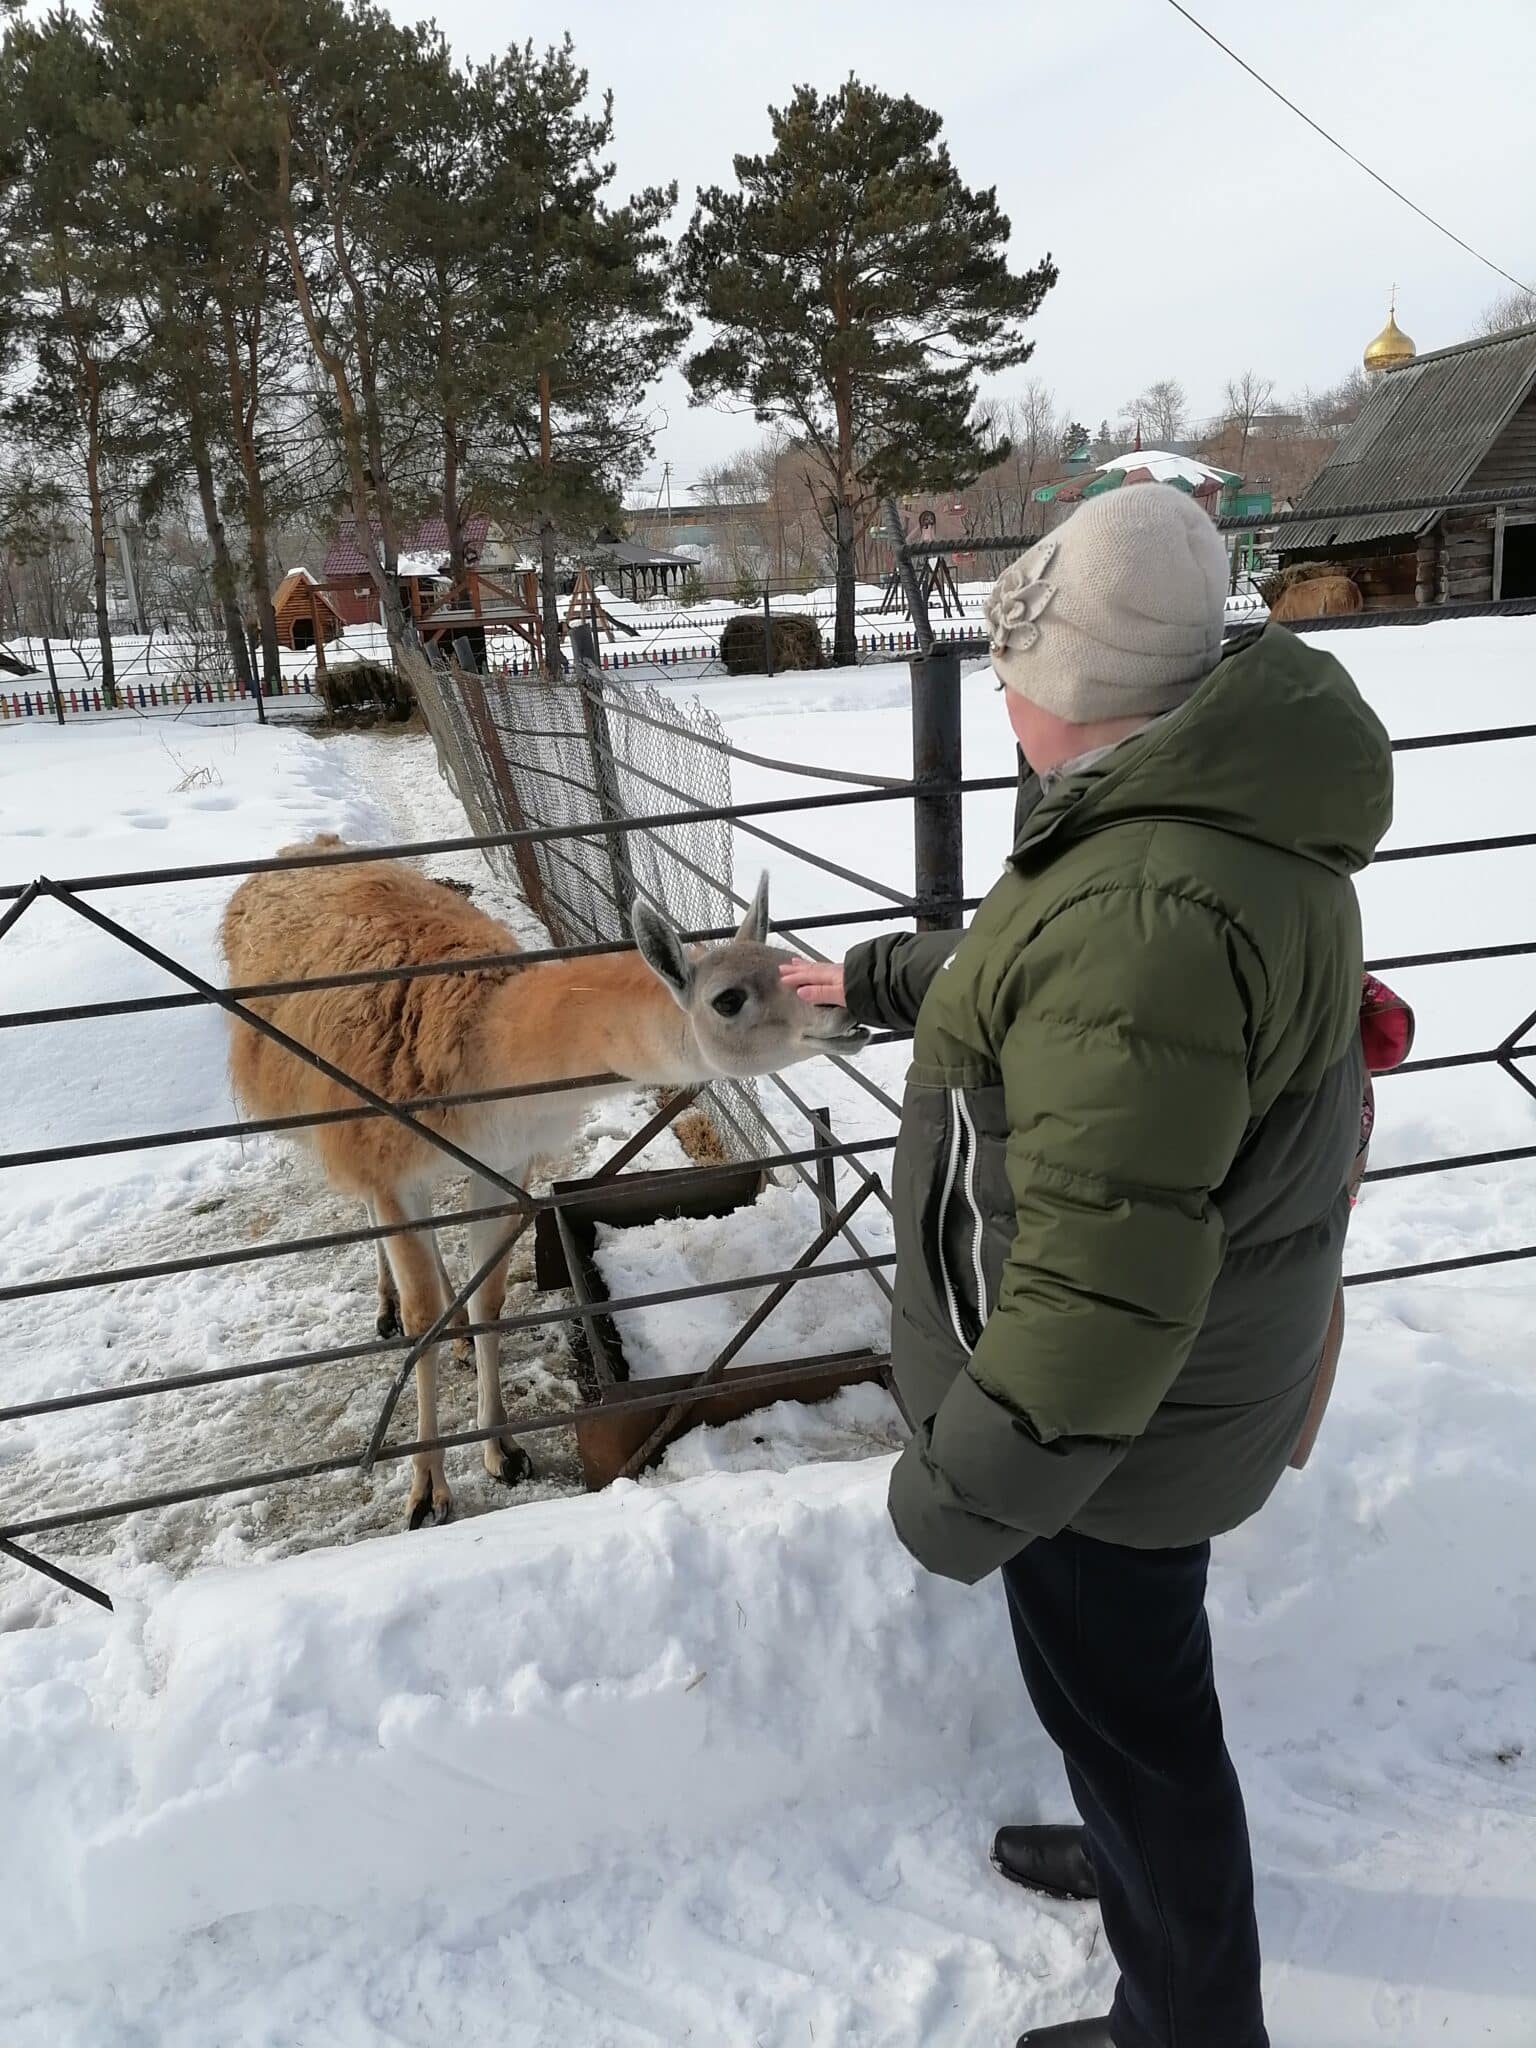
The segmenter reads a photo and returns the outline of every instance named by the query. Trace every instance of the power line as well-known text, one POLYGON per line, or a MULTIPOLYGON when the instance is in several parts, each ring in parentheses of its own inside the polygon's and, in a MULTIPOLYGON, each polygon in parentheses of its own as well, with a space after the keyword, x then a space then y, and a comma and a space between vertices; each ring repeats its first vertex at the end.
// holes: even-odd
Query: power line
POLYGON ((1489 269, 1522 292, 1529 293, 1533 288, 1488 258, 1417 204, 1308 115, 1177 0, 1167 0, 1170 6, 1268 92, 1365 173, 1427 223, 1489 269))

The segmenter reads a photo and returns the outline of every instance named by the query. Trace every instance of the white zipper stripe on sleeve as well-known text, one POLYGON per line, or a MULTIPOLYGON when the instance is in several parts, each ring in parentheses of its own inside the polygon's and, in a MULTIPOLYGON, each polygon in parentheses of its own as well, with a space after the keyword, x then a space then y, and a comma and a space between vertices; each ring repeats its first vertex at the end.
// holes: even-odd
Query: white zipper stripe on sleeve
POLYGON ((954 1192, 960 1161, 961 1133, 958 1118, 951 1118, 949 1110, 954 1096, 946 1092, 946 1127, 950 1136, 949 1158, 937 1224, 937 1259, 944 1288, 949 1316, 958 1341, 968 1354, 972 1348, 967 1341, 959 1312, 958 1300, 946 1257, 944 1235, 949 1206, 954 1192))
POLYGON ((984 1241, 983 1222, 976 1195, 975 1184, 978 1143, 975 1127, 961 1091, 956 1090, 955 1101, 958 1115, 964 1125, 968 1141, 964 1182, 964 1193, 971 1213, 972 1229, 972 1252, 980 1327, 985 1327, 989 1313, 987 1302, 983 1255, 984 1241))

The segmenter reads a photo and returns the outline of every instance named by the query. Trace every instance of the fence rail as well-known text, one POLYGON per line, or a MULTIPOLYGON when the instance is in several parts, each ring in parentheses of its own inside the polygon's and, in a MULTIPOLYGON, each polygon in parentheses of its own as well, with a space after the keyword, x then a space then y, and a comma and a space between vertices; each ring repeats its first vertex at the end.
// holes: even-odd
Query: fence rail
MULTIPOLYGON (((566 682, 514 693, 503 678, 439 669, 428 679, 429 721, 478 831, 436 840, 263 859, 36 880, 0 888, 0 939, 44 899, 158 963, 184 986, 168 994, 0 1013, 0 1029, 25 1029, 198 1005, 219 1007, 312 1062, 316 1059, 248 1006, 266 996, 444 975, 504 971, 625 950, 624 892, 656 897, 695 938, 727 937, 742 900, 730 872, 732 834, 773 818, 894 802, 956 813, 965 794, 1012 789, 1013 777, 943 778, 930 767, 907 780, 836 775, 860 785, 736 805, 730 798, 732 760, 815 779, 821 767, 738 750, 714 722, 619 687, 588 663, 566 682), (109 917, 88 898, 116 890, 471 850, 503 863, 522 885, 536 875, 557 944, 543 948, 218 988, 109 917), (659 729, 667 747, 639 757, 625 737, 659 729), (680 807, 645 808, 657 788, 680 807)), ((570 1429, 590 1411, 581 1404, 547 1405, 492 1426, 394 1442, 387 1433, 394 1400, 411 1366, 445 1334, 519 1334, 583 1324, 594 1311, 578 1297, 448 1329, 468 1309, 478 1276, 470 1276, 428 1331, 319 1346, 61 1392, 0 1406, 0 1424, 14 1424, 360 1361, 391 1367, 390 1391, 366 1440, 345 1450, 22 1515, 0 1523, 0 1555, 104 1606, 107 1593, 29 1546, 38 1539, 199 1501, 287 1486, 434 1451, 570 1429)), ((0 1288, 0 1305, 150 1285, 180 1275, 333 1253, 409 1231, 433 1235, 477 1220, 524 1228, 541 1215, 568 1216, 570 1192, 530 1193, 420 1120, 447 1108, 617 1083, 614 1076, 595 1075, 391 1101, 340 1069, 326 1069, 354 1103, 315 1114, 216 1123, 0 1154, 0 1171, 199 1142, 228 1142, 358 1118, 394 1118, 499 1188, 502 1199, 460 1212, 215 1247, 202 1252, 35 1275, 0 1288)), ((698 1187, 747 1171, 795 1173, 815 1192, 822 1225, 797 1262, 680 1286, 637 1289, 600 1304, 604 1317, 769 1289, 768 1306, 819 1280, 863 1274, 888 1297, 892 1254, 870 1250, 851 1226, 857 1203, 888 1197, 873 1164, 892 1149, 898 1104, 872 1077, 843 1066, 891 1120, 882 1135, 844 1141, 789 1078, 772 1081, 773 1094, 806 1123, 812 1142, 792 1142, 756 1094, 717 1097, 729 1163, 692 1168, 698 1187), (850 1177, 853 1194, 838 1195, 837 1172, 850 1177)), ((810 952, 805 933, 895 920, 956 925, 969 907, 955 869, 923 872, 912 895, 788 841, 777 842, 873 900, 844 910, 775 923, 774 929, 810 952)), ((1398 1075, 1495 1066, 1533 1096, 1535 1010, 1495 1045, 1410 1062, 1398 1075)), ((1536 1258, 1536 1245, 1515 1245, 1348 1273, 1350 1287, 1478 1269, 1536 1258)), ((1372 1183, 1508 1165, 1536 1158, 1534 1143, 1371 1168, 1372 1183)), ((1425 969, 1536 956, 1536 937, 1493 945, 1396 954, 1370 963, 1381 969, 1425 969)), ((630 1386, 625 1408, 674 1428, 682 1412, 709 1400, 718 1359, 691 1388, 630 1386)), ((622 1171, 685 1104, 675 1095, 597 1170, 631 1192, 659 1186, 655 1170, 622 1171)), ((1532 740, 1536 724, 1413 736, 1395 743, 1400 753, 1532 740)), ((767 1392, 836 1377, 827 1361, 796 1358, 753 1370, 753 1388, 767 1392)), ((1444 859, 1478 850, 1536 845, 1536 833, 1392 848, 1392 860, 1444 859)), ((922 666, 929 687, 946 672, 942 663, 922 666)), ((932 689, 914 691, 932 716, 932 689)))

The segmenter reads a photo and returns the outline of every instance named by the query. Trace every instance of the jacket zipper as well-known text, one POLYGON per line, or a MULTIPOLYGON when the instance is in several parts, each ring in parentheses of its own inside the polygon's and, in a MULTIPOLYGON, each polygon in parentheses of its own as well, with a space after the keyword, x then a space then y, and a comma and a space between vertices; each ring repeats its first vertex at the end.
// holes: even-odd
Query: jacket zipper
POLYGON ((958 1175, 961 1149, 961 1130, 959 1118, 950 1114, 957 1097, 955 1090, 946 1094, 946 1130, 949 1140, 949 1151, 946 1174, 937 1223, 937 1259, 950 1320, 958 1342, 968 1355, 972 1348, 966 1338, 959 1311, 958 1297, 949 1269, 945 1247, 945 1226, 958 1175))
POLYGON ((976 1292, 979 1328, 984 1328, 988 1319, 983 1256, 984 1240, 983 1223, 975 1188, 976 1169, 979 1146, 975 1127, 961 1091, 957 1090, 955 1096, 957 1112, 967 1134, 966 1167, 963 1186, 969 1210, 972 1230, 972 1255, 976 1292))
POLYGON ((950 1320, 959 1344, 969 1355, 975 1347, 966 1336, 960 1312, 959 1295, 949 1268, 945 1246, 946 1228, 951 1202, 958 1198, 964 1206, 970 1227, 979 1327, 984 1327, 988 1317, 983 1260, 983 1226, 975 1191, 977 1140, 975 1128, 960 1089, 947 1092, 947 1109, 953 1109, 953 1118, 945 1117, 950 1139, 948 1162, 938 1221, 937 1257, 950 1320), (962 1154, 965 1168, 961 1174, 962 1154))

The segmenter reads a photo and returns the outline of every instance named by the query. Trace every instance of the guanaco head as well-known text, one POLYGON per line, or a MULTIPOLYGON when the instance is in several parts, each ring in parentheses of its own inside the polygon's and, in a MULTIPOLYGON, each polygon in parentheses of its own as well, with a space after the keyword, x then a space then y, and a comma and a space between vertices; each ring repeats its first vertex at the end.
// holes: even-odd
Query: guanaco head
POLYGON ((734 941, 708 949, 686 947, 668 917, 647 902, 636 902, 632 928, 640 954, 688 1017, 702 1062, 716 1075, 744 1077, 773 1072, 821 1053, 857 1051, 869 1037, 842 1008, 810 1006, 780 980, 779 967, 790 955, 769 943, 768 875, 764 873, 734 941))

